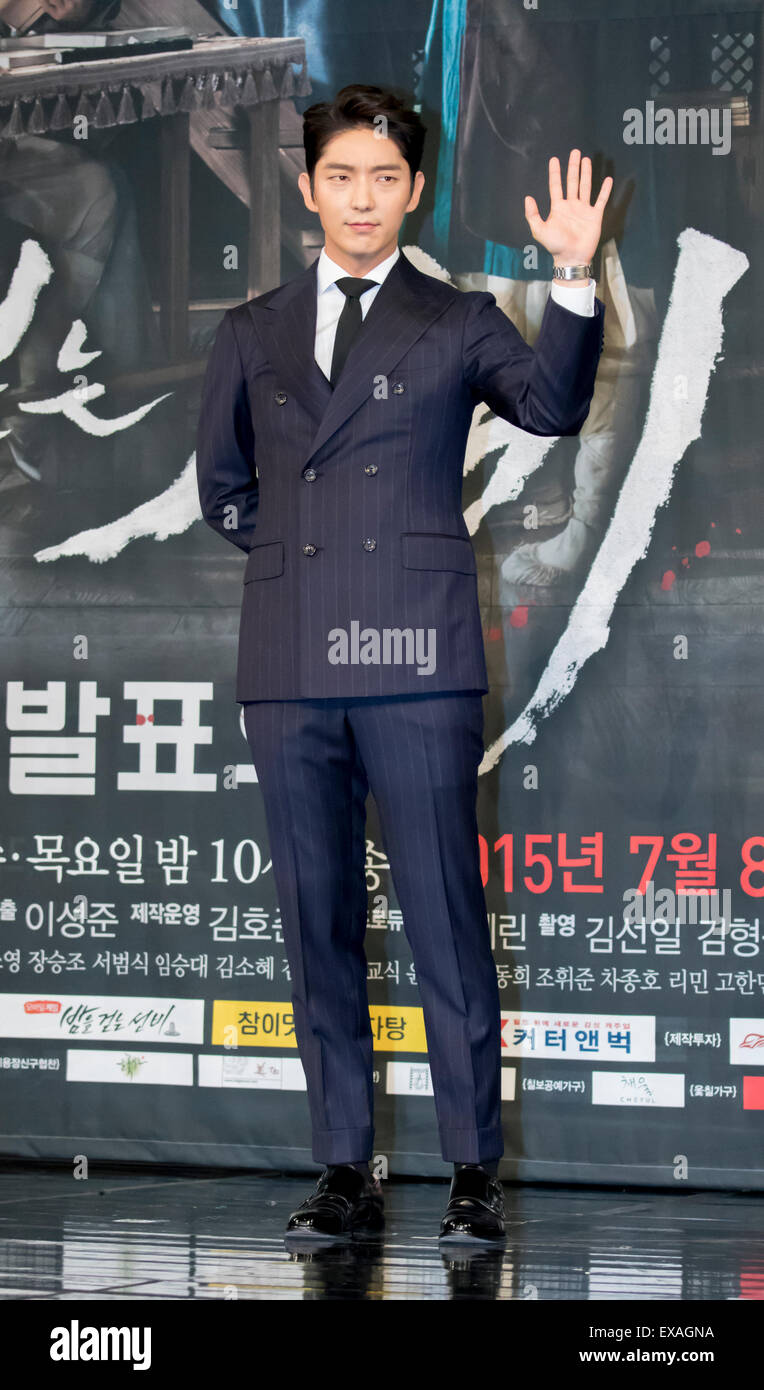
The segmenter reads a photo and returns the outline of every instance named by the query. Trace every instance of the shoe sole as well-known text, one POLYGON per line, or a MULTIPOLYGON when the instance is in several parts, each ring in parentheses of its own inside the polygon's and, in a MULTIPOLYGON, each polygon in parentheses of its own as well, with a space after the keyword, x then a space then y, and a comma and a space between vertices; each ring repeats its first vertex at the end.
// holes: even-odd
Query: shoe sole
POLYGON ((339 1233, 335 1234, 292 1228, 284 1232, 283 1240, 287 1248, 298 1251, 314 1249, 318 1246, 328 1246, 350 1242, 352 1238, 351 1233, 339 1233))
POLYGON ((351 1240, 354 1236, 368 1237, 384 1234, 385 1222, 384 1213, 381 1213, 379 1218, 369 1222, 365 1212, 363 1217, 341 1232, 324 1232, 315 1228, 300 1225, 285 1228, 285 1236, 300 1236, 308 1240, 325 1241, 351 1240))
POLYGON ((284 1233, 284 1241, 294 1247, 303 1244, 307 1247, 313 1247, 317 1245, 328 1245, 351 1242, 356 1239, 367 1240, 384 1237, 384 1227, 366 1227, 360 1226, 342 1232, 334 1233, 323 1232, 309 1228, 289 1228, 284 1233))
POLYGON ((464 1232, 444 1232, 438 1236, 439 1242, 450 1242, 468 1245, 478 1244, 492 1246, 504 1244, 507 1238, 505 1233, 495 1236, 480 1236, 464 1232))

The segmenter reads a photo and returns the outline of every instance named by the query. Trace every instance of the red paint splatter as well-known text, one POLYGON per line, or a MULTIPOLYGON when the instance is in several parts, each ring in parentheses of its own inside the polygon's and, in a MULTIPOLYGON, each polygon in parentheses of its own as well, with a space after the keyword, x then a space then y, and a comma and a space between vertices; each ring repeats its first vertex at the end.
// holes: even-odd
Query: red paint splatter
POLYGON ((146 722, 154 722, 154 715, 150 714, 147 716, 140 714, 136 715, 136 723, 140 725, 146 722))
POLYGON ((494 642, 500 640, 502 634, 500 628, 492 627, 487 631, 487 640, 494 642))
POLYGON ((675 572, 671 570, 667 570, 662 577, 661 586, 662 590, 667 591, 672 588, 676 580, 676 576, 675 572))
POLYGON ((519 628, 526 626, 528 621, 528 605, 518 605, 512 611, 510 615, 510 624, 512 627, 519 628))
POLYGON ((710 552, 710 542, 704 540, 697 543, 696 542, 695 551, 696 556, 701 557, 707 556, 710 552))

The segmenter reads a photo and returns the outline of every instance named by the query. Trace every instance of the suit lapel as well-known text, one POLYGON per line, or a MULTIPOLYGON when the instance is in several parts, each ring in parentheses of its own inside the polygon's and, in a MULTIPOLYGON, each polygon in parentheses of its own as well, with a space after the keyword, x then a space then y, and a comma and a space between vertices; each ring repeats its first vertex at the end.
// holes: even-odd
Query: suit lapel
POLYGON ((450 297, 443 294, 441 283, 416 269, 402 252, 378 290, 354 341, 334 391, 314 358, 316 319, 316 262, 273 294, 267 305, 249 304, 263 349, 285 387, 291 390, 316 421, 316 429, 301 468, 372 393, 377 377, 388 375, 430 324, 450 305, 450 297))
POLYGON ((269 303, 261 305, 251 301, 248 306, 264 352, 277 374, 280 385, 296 396, 318 424, 323 416, 332 393, 331 385, 315 361, 314 352, 317 308, 316 260, 306 270, 270 295, 269 303))

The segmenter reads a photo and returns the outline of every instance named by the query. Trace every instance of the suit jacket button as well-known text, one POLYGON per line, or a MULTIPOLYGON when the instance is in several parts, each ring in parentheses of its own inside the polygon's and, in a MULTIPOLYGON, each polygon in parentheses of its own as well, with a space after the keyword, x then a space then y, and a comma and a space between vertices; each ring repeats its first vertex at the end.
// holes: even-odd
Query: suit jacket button
POLYGON ((307 556, 312 556, 316 554, 317 548, 314 544, 310 543, 306 543, 302 548, 303 554, 307 556))
POLYGON ((364 466, 364 471, 367 475, 372 476, 376 474, 378 470, 378 466, 375 464, 368 464, 364 466))
POLYGON ((395 381, 392 386, 392 392, 399 395, 404 393, 405 389, 405 384, 400 381, 395 381))
POLYGON ((277 404, 281 405, 285 404, 288 398, 286 392, 280 390, 275 393, 274 398, 277 404))
POLYGON ((364 549, 371 552, 371 551, 375 550, 377 543, 375 539, 371 538, 366 538, 363 542, 364 549))
POLYGON ((310 482, 315 481, 318 475, 316 471, 311 466, 303 471, 303 475, 304 479, 310 482))

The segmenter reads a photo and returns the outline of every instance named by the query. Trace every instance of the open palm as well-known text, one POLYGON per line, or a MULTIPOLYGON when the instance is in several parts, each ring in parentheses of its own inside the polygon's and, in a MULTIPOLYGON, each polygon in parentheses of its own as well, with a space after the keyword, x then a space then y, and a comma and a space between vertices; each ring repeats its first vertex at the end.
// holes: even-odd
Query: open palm
POLYGON ((586 264, 590 262, 599 243, 604 209, 613 185, 612 177, 608 176, 604 179, 598 196, 594 204, 590 203, 592 177, 591 158, 581 156, 580 150, 574 148, 569 154, 566 193, 563 197, 560 162, 556 155, 549 159, 549 188, 551 207, 547 219, 542 219, 534 198, 529 195, 525 196, 525 215, 533 236, 554 258, 558 264, 586 264))

